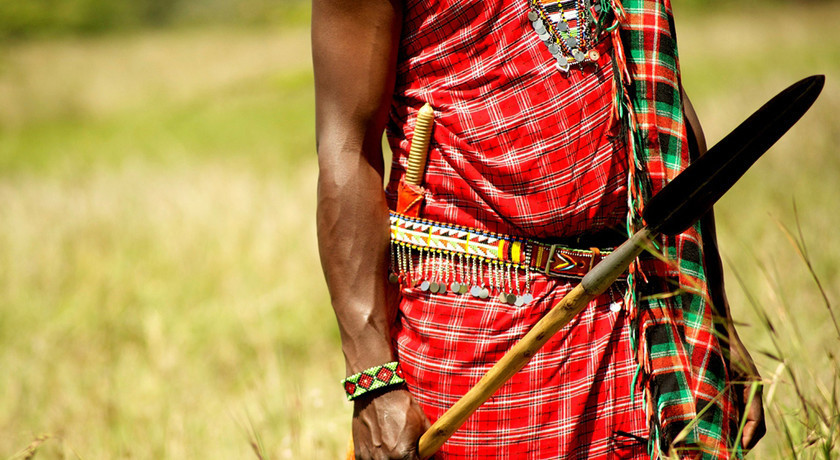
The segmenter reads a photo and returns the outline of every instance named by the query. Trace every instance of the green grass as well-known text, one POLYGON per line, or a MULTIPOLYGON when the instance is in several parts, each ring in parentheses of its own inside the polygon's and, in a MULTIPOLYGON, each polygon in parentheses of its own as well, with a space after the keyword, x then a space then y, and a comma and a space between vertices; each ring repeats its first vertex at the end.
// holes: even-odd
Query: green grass
POLYGON ((162 107, 138 109, 101 118, 90 119, 71 117, 46 120, 6 132, 0 148, 0 166, 3 174, 61 172, 70 175, 101 167, 119 167, 123 162, 139 159, 164 167, 209 160, 238 163, 245 167, 259 166, 277 171, 298 169, 314 157, 311 146, 313 100, 310 75, 298 73, 243 82, 241 86, 225 89, 215 96, 182 104, 161 103, 162 107), (288 134, 278 138, 278 132, 287 130, 288 134), (295 155, 281 152, 300 152, 295 155))
MULTIPOLYGON (((343 360, 318 261, 314 233, 315 177, 313 94, 306 29, 263 27, 253 30, 219 28, 152 32, 61 41, 43 40, 11 44, 0 59, 0 315, 0 457, 24 458, 34 450, 38 458, 248 458, 337 458, 347 446, 350 410, 337 382, 343 375, 343 360)), ((840 103, 840 34, 834 24, 840 8, 829 4, 802 9, 727 10, 726 16, 676 10, 685 82, 712 143, 784 86, 810 73, 828 74, 825 92, 813 110, 716 207, 734 314, 768 384, 770 431, 753 458, 822 458, 821 445, 837 441, 836 381, 838 340, 819 288, 784 228, 798 239, 797 220, 812 264, 831 303, 838 299, 840 280, 837 183, 840 161, 833 148, 840 140, 840 124, 834 110, 840 103)))
POLYGON ((100 40, 26 44, 12 50, 0 73, 0 93, 9 103, 0 108, 0 175, 26 172, 76 174, 102 167, 112 167, 138 159, 163 166, 211 159, 239 163, 250 169, 294 170, 313 157, 313 97, 307 39, 302 28, 292 32, 219 30, 160 33, 100 40))

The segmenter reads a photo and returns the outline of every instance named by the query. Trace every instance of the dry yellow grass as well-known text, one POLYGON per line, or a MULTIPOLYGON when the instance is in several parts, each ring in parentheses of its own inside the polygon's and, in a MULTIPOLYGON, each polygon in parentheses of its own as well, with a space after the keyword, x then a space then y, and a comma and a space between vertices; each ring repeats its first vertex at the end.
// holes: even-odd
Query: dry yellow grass
POLYGON ((64 117, 102 117, 125 109, 146 107, 154 103, 184 103, 200 97, 212 97, 213 93, 279 72, 306 69, 310 61, 309 37, 299 29, 285 30, 259 29, 253 30, 226 29, 152 32, 92 39, 85 38, 21 43, 4 52, 0 64, 0 126, 15 127, 34 119, 64 117))
POLYGON ((335 372, 341 357, 335 352, 324 292, 314 247, 313 197, 299 192, 313 187, 313 169, 301 171, 301 179, 280 183, 247 172, 201 165, 187 170, 159 171, 137 166, 124 171, 108 171, 62 183, 49 179, 6 180, 0 186, 0 221, 15 223, 0 230, 3 302, 3 387, 0 452, 10 453, 27 445, 34 435, 49 434, 58 442, 88 458, 138 457, 143 458, 241 458, 249 454, 248 439, 240 424, 258 431, 271 448, 271 458, 293 458, 303 450, 325 455, 345 433, 326 406, 343 407, 341 393, 327 391, 325 368, 335 372))

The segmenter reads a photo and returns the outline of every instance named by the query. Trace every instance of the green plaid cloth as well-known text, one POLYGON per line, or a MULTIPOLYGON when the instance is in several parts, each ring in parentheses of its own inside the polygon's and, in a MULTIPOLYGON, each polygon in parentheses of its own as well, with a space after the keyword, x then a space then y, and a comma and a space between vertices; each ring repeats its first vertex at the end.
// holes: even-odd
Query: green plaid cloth
MULTIPOLYGON (((631 269, 631 290, 633 310, 633 338, 640 369, 638 384, 644 386, 651 430, 651 457, 676 450, 682 457, 720 459, 728 458, 737 443, 732 439, 737 433, 737 412, 728 383, 727 368, 724 357, 728 345, 716 335, 714 310, 711 304, 703 263, 703 248, 699 225, 675 237, 662 237, 658 242, 666 261, 650 256, 640 259, 631 269), (684 430, 688 431, 678 444, 673 442, 684 430)), ((620 0, 608 0, 620 21, 620 26, 614 33, 614 39, 624 53, 616 53, 617 95, 620 109, 618 114, 624 122, 634 148, 635 165, 630 174, 630 212, 627 229, 632 232, 643 224, 640 216, 646 201, 687 166, 689 161, 687 134, 683 116, 676 38, 670 0, 620 0)))

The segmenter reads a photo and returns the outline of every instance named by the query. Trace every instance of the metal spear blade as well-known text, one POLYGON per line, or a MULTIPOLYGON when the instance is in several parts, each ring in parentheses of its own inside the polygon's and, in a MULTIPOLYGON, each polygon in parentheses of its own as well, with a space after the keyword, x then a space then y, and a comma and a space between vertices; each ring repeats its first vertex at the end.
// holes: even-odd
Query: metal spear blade
POLYGON ((648 201, 643 214, 647 227, 654 232, 672 235, 680 233, 692 225, 711 208, 754 163, 765 152, 795 124, 807 111, 818 97, 824 85, 825 77, 820 74, 803 79, 792 85, 770 100, 685 170, 648 201))

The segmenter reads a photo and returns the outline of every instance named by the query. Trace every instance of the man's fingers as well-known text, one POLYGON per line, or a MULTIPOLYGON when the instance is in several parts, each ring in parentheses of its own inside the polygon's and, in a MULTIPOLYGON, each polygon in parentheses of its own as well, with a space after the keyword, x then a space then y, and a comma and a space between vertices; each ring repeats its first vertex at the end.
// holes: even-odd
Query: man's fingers
POLYGON ((420 437, 431 427, 431 423, 424 413, 422 421, 422 431, 418 434, 417 438, 414 442, 412 447, 413 455, 412 459, 421 460, 419 454, 419 445, 420 437))
POLYGON ((760 393, 755 396, 751 405, 745 411, 745 416, 747 420, 744 426, 741 442, 742 447, 746 449, 752 449, 757 443, 766 433, 766 426, 764 418, 763 405, 760 393))
POLYGON ((422 417, 422 431, 421 435, 426 432, 430 428, 432 424, 431 422, 422 410, 421 410, 418 405, 418 410, 420 413, 422 417))
POLYGON ((419 453, 415 442, 415 445, 409 449, 405 455, 402 459, 403 460, 421 460, 419 456, 419 453))
POLYGON ((742 442, 742 446, 747 449, 752 449, 766 433, 766 426, 764 420, 751 421, 749 420, 745 426, 742 442))
POLYGON ((741 447, 745 449, 750 449, 752 443, 753 434, 755 427, 755 423, 751 421, 747 421, 745 425, 743 431, 741 441, 741 447))
POLYGON ((390 391, 376 394, 366 399, 360 399, 355 402, 353 425, 356 458, 363 460, 420 460, 417 450, 417 442, 430 424, 421 408, 405 388, 396 388, 390 391))
POLYGON ((761 435, 757 436, 758 423, 754 421, 748 421, 745 425, 742 436, 741 444, 744 449, 752 449, 756 444, 761 435))

